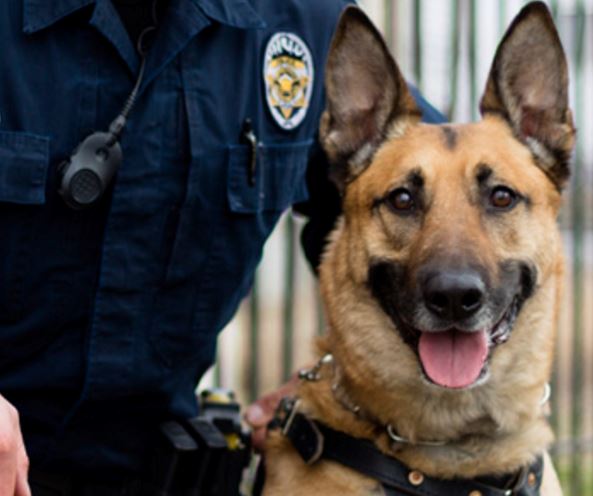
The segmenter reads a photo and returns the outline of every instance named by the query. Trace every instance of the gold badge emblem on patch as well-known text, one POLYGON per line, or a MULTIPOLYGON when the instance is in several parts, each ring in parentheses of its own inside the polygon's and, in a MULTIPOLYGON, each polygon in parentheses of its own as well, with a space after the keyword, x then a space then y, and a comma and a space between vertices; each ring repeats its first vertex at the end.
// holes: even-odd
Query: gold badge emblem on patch
POLYGON ((263 77, 264 76, 267 103, 272 115, 279 126, 286 130, 295 129, 305 118, 309 106, 313 88, 314 72, 313 60, 310 52, 304 41, 294 33, 280 32, 273 35, 267 45, 265 52, 263 77))

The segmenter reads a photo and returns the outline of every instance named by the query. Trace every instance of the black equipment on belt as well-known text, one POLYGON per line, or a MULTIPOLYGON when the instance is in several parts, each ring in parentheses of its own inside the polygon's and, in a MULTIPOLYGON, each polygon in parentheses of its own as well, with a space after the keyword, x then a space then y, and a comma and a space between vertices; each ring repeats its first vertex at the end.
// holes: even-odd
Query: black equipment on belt
POLYGON ((539 458, 530 466, 523 469, 516 474, 504 477, 482 477, 474 479, 455 479, 447 480, 432 478, 418 471, 412 470, 396 459, 384 454, 370 441, 356 438, 330 428, 298 412, 298 400, 286 397, 281 404, 274 425, 282 429, 283 435, 289 439, 296 450, 306 463, 311 465, 322 459, 330 460, 339 463, 380 482, 388 496, 410 495, 415 496, 445 496, 476 494, 483 496, 538 496, 543 476, 543 458, 539 458))
POLYGON ((216 390, 203 393, 201 397, 201 414, 197 417, 181 421, 169 421, 160 425, 149 461, 142 472, 127 480, 115 483, 98 480, 91 481, 82 476, 40 472, 34 466, 28 476, 35 496, 239 496, 243 473, 250 460, 251 448, 250 433, 241 426, 240 407, 231 391, 216 390))
POLYGON ((159 444, 143 479, 141 496, 239 496, 243 472, 250 460, 251 450, 250 433, 241 426, 240 406, 235 400, 232 392, 223 390, 205 391, 201 396, 201 416, 179 422, 168 422, 162 425, 159 444))
POLYGON ((120 113, 111 123, 107 132, 95 132, 85 138, 74 150, 69 158, 64 161, 58 166, 59 186, 58 191, 65 201, 67 205, 76 210, 81 210, 97 203, 105 192, 122 162, 123 156, 119 140, 126 125, 128 116, 135 104, 141 84, 143 80, 149 43, 149 37, 153 35, 158 25, 157 12, 157 6, 158 0, 153 0, 152 9, 152 16, 153 24, 145 28, 141 33, 137 42, 137 50, 141 57, 141 63, 136 82, 120 113))
POLYGON ((223 435, 211 425, 203 422, 198 418, 190 421, 194 426, 190 429, 174 420, 161 425, 159 439, 142 483, 142 494, 153 496, 197 496, 202 494, 201 486, 211 470, 210 464, 216 463, 218 456, 226 447, 223 435))
POLYGON ((232 392, 226 390, 216 389, 203 391, 200 398, 201 406, 201 418, 210 423, 222 433, 226 442, 226 446, 213 470, 210 478, 217 483, 205 484, 202 495, 207 496, 236 496, 240 494, 239 488, 241 484, 244 470, 251 461, 251 433, 242 427, 240 411, 240 406, 232 392))

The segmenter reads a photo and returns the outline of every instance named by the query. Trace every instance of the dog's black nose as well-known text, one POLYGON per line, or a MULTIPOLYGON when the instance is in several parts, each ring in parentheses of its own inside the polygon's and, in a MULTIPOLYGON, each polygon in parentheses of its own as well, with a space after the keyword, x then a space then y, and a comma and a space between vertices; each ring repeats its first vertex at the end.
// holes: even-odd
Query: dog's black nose
POLYGON ((449 320, 462 320, 474 314, 482 307, 487 289, 481 276, 477 272, 464 270, 466 271, 440 271, 429 274, 425 277, 422 289, 426 307, 438 317, 449 320))

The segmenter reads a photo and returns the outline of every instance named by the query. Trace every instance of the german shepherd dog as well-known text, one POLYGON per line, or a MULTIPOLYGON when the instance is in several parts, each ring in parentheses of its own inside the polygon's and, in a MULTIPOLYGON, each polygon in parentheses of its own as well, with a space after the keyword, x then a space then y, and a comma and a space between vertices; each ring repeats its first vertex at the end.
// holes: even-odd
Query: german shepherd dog
MULTIPOLYGON (((550 14, 544 3, 534 2, 525 7, 513 22, 497 50, 480 106, 482 121, 468 124, 427 125, 420 122, 420 112, 380 34, 358 7, 348 7, 342 15, 330 50, 326 71, 327 107, 322 119, 320 138, 331 164, 331 175, 343 195, 343 215, 333 232, 320 269, 320 284, 330 329, 319 345, 319 356, 330 353, 299 383, 298 411, 328 428, 371 442, 378 450, 408 467, 411 481, 421 493, 423 480, 473 479, 516 473, 543 456, 543 482, 538 493, 547 496, 562 493, 546 450, 554 437, 546 419, 544 392, 551 372, 563 272, 562 242, 556 223, 575 135, 568 99, 567 62, 550 14)), ((347 495, 386 494, 377 480, 327 458, 307 464, 279 429, 268 435, 266 495, 347 495)), ((540 486, 532 473, 528 484, 540 486)), ((523 494, 509 490, 497 494, 523 494)), ((482 495, 479 490, 461 494, 482 495)))

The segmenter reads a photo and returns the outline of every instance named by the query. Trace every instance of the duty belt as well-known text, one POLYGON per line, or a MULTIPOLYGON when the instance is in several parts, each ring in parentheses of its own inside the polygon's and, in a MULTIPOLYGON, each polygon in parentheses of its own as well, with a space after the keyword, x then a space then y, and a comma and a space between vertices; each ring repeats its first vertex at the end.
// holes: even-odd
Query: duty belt
POLYGON ((300 413, 293 399, 285 399, 280 408, 280 413, 275 423, 282 429, 282 433, 289 439, 306 464, 313 464, 322 459, 330 460, 341 464, 380 482, 388 496, 508 496, 539 496, 543 473, 543 458, 539 458, 530 466, 524 468, 517 473, 501 477, 482 477, 474 479, 439 479, 431 477, 409 468, 398 460, 383 453, 370 441, 353 437, 330 428, 300 413))
POLYGON ((31 487, 33 496, 143 496, 143 493, 140 480, 130 480, 115 484, 102 483, 98 482, 94 483, 88 482, 76 477, 39 471, 32 467, 29 474, 29 480, 31 487))

